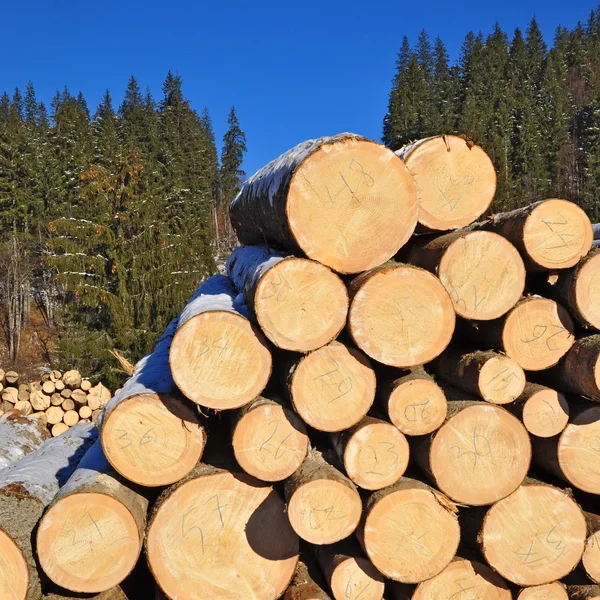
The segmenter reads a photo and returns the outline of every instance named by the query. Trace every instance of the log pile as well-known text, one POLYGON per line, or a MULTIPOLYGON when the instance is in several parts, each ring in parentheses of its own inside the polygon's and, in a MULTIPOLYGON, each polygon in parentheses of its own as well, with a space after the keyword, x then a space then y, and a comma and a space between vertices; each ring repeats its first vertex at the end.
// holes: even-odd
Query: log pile
POLYGON ((358 136, 344 134, 302 143, 252 176, 231 206, 231 219, 242 245, 234 250, 223 274, 205 280, 122 388, 105 405, 94 426, 84 423, 46 442, 35 428, 11 421, 10 439, 19 439, 0 474, 0 598, 35 600, 66 597, 255 600, 497 600, 600 599, 600 325, 600 261, 592 248, 593 226, 580 208, 564 199, 552 199, 476 222, 489 209, 495 190, 495 172, 485 152, 468 139, 447 135, 422 140, 396 153, 358 136))

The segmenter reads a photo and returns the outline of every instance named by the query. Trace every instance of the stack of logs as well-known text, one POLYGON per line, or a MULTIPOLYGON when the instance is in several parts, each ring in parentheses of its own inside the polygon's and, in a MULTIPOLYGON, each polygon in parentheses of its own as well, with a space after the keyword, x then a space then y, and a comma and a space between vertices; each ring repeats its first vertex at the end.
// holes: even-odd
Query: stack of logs
POLYGON ((469 139, 446 135, 420 141, 396 153, 351 133, 302 143, 259 171, 243 186, 229 213, 241 244, 227 261, 227 273, 207 279, 101 414, 96 427, 83 423, 51 441, 38 440, 27 417, 5 415, 0 427, 11 431, 13 442, 0 475, 0 598, 13 600, 68 597, 253 600, 472 600, 589 600, 600 597, 600 341, 600 250, 592 250, 593 226, 581 208, 565 200, 551 199, 476 222, 489 208, 495 192, 496 174, 487 154, 469 139), (128 591, 134 572, 138 586, 128 591))
POLYGON ((88 379, 83 379, 79 371, 71 370, 64 372, 53 370, 43 376, 41 380, 28 383, 21 382, 18 372, 0 370, 0 416, 11 410, 18 410, 24 415, 30 415, 40 420, 50 431, 52 436, 56 437, 78 423, 95 423, 100 413, 111 397, 111 391, 101 383, 94 385, 88 379))

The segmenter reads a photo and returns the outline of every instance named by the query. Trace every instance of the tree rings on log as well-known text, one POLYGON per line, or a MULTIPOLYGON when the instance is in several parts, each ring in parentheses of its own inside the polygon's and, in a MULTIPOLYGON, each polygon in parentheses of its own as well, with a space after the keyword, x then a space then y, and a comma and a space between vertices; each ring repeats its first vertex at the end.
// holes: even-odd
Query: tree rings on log
POLYGON ((24 600, 27 596, 29 588, 29 570, 27 562, 20 549, 15 543, 10 536, 0 529, 0 598, 11 600, 24 600))
POLYGON ((418 585, 411 600, 438 600, 442 598, 456 598, 467 597, 468 590, 472 590, 476 595, 477 600, 511 600, 512 596, 509 588, 504 580, 488 566, 478 562, 456 558, 443 571, 431 579, 418 585))
POLYGON ((473 222, 487 210, 494 196, 496 189, 496 172, 491 160, 482 148, 467 139, 450 135, 444 135, 420 140, 396 152, 403 160, 415 179, 419 201, 418 223, 431 230, 450 230, 466 226, 473 222))
POLYGON ((455 327, 455 316, 451 300, 438 279, 433 275, 422 269, 409 265, 392 264, 360 275, 351 282, 350 289, 352 297, 348 322, 349 331, 358 347, 375 360, 390 366, 405 368, 429 362, 440 354, 450 342, 455 327))
POLYGON ((354 425, 364 417, 372 405, 375 396, 376 380, 369 361, 360 351, 337 342, 333 342, 301 358, 292 370, 288 378, 288 389, 295 410, 307 424, 321 431, 331 432, 344 430, 354 425))
POLYGON ((419 583, 437 575, 449 564, 456 552, 460 538, 460 530, 454 505, 445 497, 424 484, 404 477, 399 483, 373 493, 367 503, 360 539, 367 555, 376 568, 388 578, 405 583, 419 583))
POLYGON ((567 425, 570 413, 569 406, 565 397, 553 389, 544 386, 531 383, 527 383, 523 393, 514 404, 507 407, 512 413, 519 417, 530 434, 538 437, 549 438, 561 433, 567 425))
POLYGON ((149 486, 161 486, 168 485, 180 480, 192 470, 201 458, 206 440, 206 435, 195 410, 185 402, 163 394, 138 394, 125 399, 117 404, 107 415, 101 430, 102 445, 106 457, 116 471, 129 480, 140 485, 149 486))
POLYGON ((565 586, 560 581, 547 584, 523 588, 517 596, 517 600, 569 600, 565 586))

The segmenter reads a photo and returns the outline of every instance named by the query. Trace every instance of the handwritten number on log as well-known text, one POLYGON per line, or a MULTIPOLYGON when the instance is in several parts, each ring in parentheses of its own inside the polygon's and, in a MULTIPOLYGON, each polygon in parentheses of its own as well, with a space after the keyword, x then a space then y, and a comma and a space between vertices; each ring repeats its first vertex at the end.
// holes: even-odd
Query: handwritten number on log
POLYGON ((122 432, 122 436, 121 434, 118 439, 123 441, 124 442, 120 447, 121 451, 122 450, 130 446, 131 446, 132 442, 128 437, 129 433, 127 430, 123 429, 117 429, 114 431, 118 432, 122 432))
POLYGON ((216 340, 209 343, 208 338, 205 334, 201 341, 197 342, 202 349, 197 356, 198 359, 208 353, 210 350, 214 349, 218 351, 217 359, 221 359, 223 352, 228 348, 228 341, 222 337, 220 337, 216 340))
POLYGON ((275 297, 278 302, 284 302, 288 290, 292 290, 292 287, 285 277, 278 270, 277 273, 278 281, 269 280, 268 283, 270 287, 261 295, 260 299, 266 300, 275 297))
POLYGON ((429 412, 428 406, 430 403, 430 399, 422 403, 416 403, 407 405, 404 410, 404 415, 405 419, 409 422, 415 422, 422 421, 428 418, 429 412))

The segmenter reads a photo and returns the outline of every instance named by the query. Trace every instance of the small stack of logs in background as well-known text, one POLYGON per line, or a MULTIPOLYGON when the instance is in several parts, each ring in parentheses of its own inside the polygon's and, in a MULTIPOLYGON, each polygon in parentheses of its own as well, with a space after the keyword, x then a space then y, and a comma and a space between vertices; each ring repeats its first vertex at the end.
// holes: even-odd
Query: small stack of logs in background
POLYGON ((227 261, 227 273, 206 280, 99 416, 96 428, 86 422, 47 442, 31 418, 12 413, 0 417, 0 446, 5 468, 0 471, 0 598, 36 600, 86 596, 107 600, 145 598, 180 600, 409 600, 552 600, 600 598, 600 308, 600 250, 592 250, 593 227, 583 210, 566 200, 552 199, 476 222, 491 207, 496 177, 489 157, 470 140, 445 135, 418 142, 396 153, 357 136, 347 134, 300 143, 246 181, 230 211, 241 244, 227 261))
POLYGON ((95 422, 101 410, 112 397, 110 390, 101 383, 94 385, 89 380, 83 379, 78 370, 70 370, 63 373, 57 370, 53 370, 43 376, 41 380, 28 383, 22 382, 18 373, 14 371, 5 371, 0 368, 0 390, 1 394, 0 415, 11 410, 17 410, 26 415, 30 415, 38 419, 47 426, 53 436, 56 437, 78 423, 95 422))

